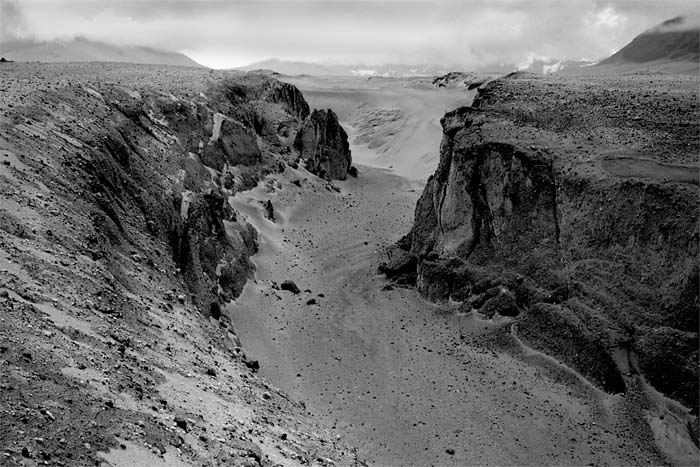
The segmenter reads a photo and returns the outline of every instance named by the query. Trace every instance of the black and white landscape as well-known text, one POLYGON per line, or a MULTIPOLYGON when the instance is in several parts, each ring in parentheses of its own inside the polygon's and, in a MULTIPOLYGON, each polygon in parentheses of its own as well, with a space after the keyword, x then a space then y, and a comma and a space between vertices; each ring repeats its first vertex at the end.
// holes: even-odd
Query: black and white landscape
POLYGON ((700 13, 695 2, 404 1, 112 1, 0 2, 0 466, 202 466, 699 465, 699 405, 700 13))

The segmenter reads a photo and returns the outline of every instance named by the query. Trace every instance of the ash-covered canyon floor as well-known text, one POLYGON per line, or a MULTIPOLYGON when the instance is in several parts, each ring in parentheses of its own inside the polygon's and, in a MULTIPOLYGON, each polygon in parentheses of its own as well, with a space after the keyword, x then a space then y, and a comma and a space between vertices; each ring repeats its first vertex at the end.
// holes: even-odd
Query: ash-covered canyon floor
POLYGON ((397 240, 411 227, 413 210, 422 185, 380 169, 360 166, 360 177, 335 184, 342 190, 337 193, 320 186, 311 191, 300 189, 289 181, 300 179, 298 173, 279 176, 280 183, 241 194, 234 205, 241 210, 270 198, 278 211, 276 223, 269 222, 258 208, 249 214, 261 236, 261 252, 253 257, 256 268, 256 280, 247 284, 241 297, 231 306, 234 327, 247 354, 260 361, 262 377, 304 403, 310 412, 330 424, 348 443, 358 447, 360 456, 374 465, 654 465, 666 462, 656 450, 652 434, 643 419, 629 419, 629 403, 623 395, 608 395, 556 361, 528 348, 503 330, 505 321, 494 322, 425 301, 415 290, 393 287, 376 269, 384 257, 385 246, 397 240), (278 288, 284 280, 293 280, 302 292, 298 295, 278 288))
MULTIPOLYGON (((421 91, 412 90, 406 100, 396 99, 398 85, 381 97, 366 97, 382 85, 321 81, 316 90, 307 77, 297 83, 314 100, 338 106, 340 115, 366 133, 351 132, 351 150, 376 167, 359 166, 360 177, 337 183, 339 193, 319 187, 311 192, 289 183, 300 178, 295 172, 275 176, 275 181, 238 197, 236 208, 270 199, 278 212, 275 224, 258 212, 249 213, 262 239, 260 252, 254 258, 257 280, 248 284, 239 300, 230 307, 237 332, 247 352, 261 361, 261 373, 334 427, 374 465, 648 465, 693 463, 699 453, 689 434, 684 410, 633 376, 628 394, 609 394, 594 385, 564 362, 535 350, 520 340, 510 318, 460 312, 456 304, 428 302, 414 290, 393 286, 376 268, 386 257, 386 246, 395 242, 411 229, 415 205, 425 183, 398 176, 424 164, 436 164, 437 155, 423 154, 424 145, 414 146, 406 135, 439 145, 430 125, 411 126, 411 101, 421 91), (278 288, 284 280, 293 280, 302 291, 298 295, 278 288), (362 117, 374 119, 363 127, 362 117), (395 165, 403 159, 410 168, 395 165)), ((524 139, 529 144, 547 144, 583 156, 563 163, 592 177, 610 176, 693 187, 699 182, 691 157, 668 151, 668 145, 682 146, 696 142, 669 141, 663 127, 653 131, 638 131, 637 139, 617 141, 630 148, 616 153, 606 152, 606 144, 581 146, 575 137, 557 141, 531 130, 505 129, 504 139, 524 139), (667 139, 657 154, 642 146, 659 138, 667 139)), ((671 103, 691 90, 692 77, 679 77, 680 87, 672 91, 675 78, 662 76, 624 78, 552 78, 546 101, 556 106, 567 99, 567 88, 578 89, 570 98, 579 100, 587 86, 597 87, 593 99, 608 95, 601 104, 615 107, 625 98, 634 102, 640 86, 659 85, 644 97, 666 102, 656 108, 686 126, 695 117, 693 106, 675 114, 671 103)), ((589 115, 589 134, 614 142, 616 123, 606 127, 589 115)), ((642 107, 620 106, 620 113, 610 118, 645 124, 642 107)), ((546 120, 561 117, 559 110, 534 117, 546 120)), ((464 90, 452 100, 471 99, 464 90)), ((586 113, 581 106, 570 115, 586 113)), ((527 112, 527 98, 519 103, 527 112)))

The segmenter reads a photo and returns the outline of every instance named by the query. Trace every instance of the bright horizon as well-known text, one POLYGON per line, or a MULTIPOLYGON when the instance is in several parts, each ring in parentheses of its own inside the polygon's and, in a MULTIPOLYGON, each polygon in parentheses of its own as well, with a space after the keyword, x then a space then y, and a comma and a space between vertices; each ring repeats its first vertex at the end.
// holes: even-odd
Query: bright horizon
POLYGON ((597 60, 613 54, 642 31, 680 14, 698 15, 697 2, 685 0, 645 1, 468 0, 372 0, 366 1, 326 0, 226 1, 220 0, 133 0, 124 2, 88 0, 0 0, 2 10, 0 36, 1 41, 22 39, 49 40, 79 37, 122 45, 140 45, 182 52, 201 64, 214 68, 232 68, 274 58, 320 64, 363 64, 370 67, 385 64, 425 64, 471 68, 501 63, 523 66, 537 59, 597 60))

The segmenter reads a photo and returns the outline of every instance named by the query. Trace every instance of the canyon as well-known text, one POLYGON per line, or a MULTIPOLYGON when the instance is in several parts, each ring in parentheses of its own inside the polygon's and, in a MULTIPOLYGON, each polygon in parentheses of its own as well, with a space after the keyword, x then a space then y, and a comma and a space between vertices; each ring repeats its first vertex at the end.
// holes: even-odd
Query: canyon
POLYGON ((555 464, 686 465, 698 459, 698 150, 697 76, 639 72, 541 76, 524 73, 467 76, 460 85, 439 86, 430 78, 323 78, 128 64, 3 64, 0 100, 0 298, 2 454, 8 465, 451 465, 555 464))

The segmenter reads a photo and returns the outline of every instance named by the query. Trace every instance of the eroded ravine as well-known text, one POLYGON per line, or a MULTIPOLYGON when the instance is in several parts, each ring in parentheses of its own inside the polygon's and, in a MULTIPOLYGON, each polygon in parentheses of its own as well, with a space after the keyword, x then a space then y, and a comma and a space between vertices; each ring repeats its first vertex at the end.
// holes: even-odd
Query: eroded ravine
POLYGON ((296 399, 304 401, 308 410, 344 432, 349 443, 358 447, 358 455, 377 465, 551 464, 567 465, 664 463, 652 446, 650 433, 641 419, 624 419, 624 398, 601 393, 550 362, 528 363, 508 338, 507 326, 445 311, 406 289, 383 290, 387 280, 376 274, 377 264, 383 260, 383 248, 408 231, 420 186, 382 170, 360 167, 360 178, 338 183, 342 192, 335 193, 302 171, 289 170, 275 177, 277 189, 261 186, 238 199, 236 207, 270 199, 277 210, 277 224, 263 218, 262 209, 249 209, 246 213, 261 235, 261 251, 253 258, 257 269, 255 282, 250 282, 231 309, 235 328, 249 357, 260 361, 262 375, 296 399), (303 292, 298 295, 276 289, 273 284, 292 279, 303 292), (301 178, 304 191, 290 182, 301 178))

